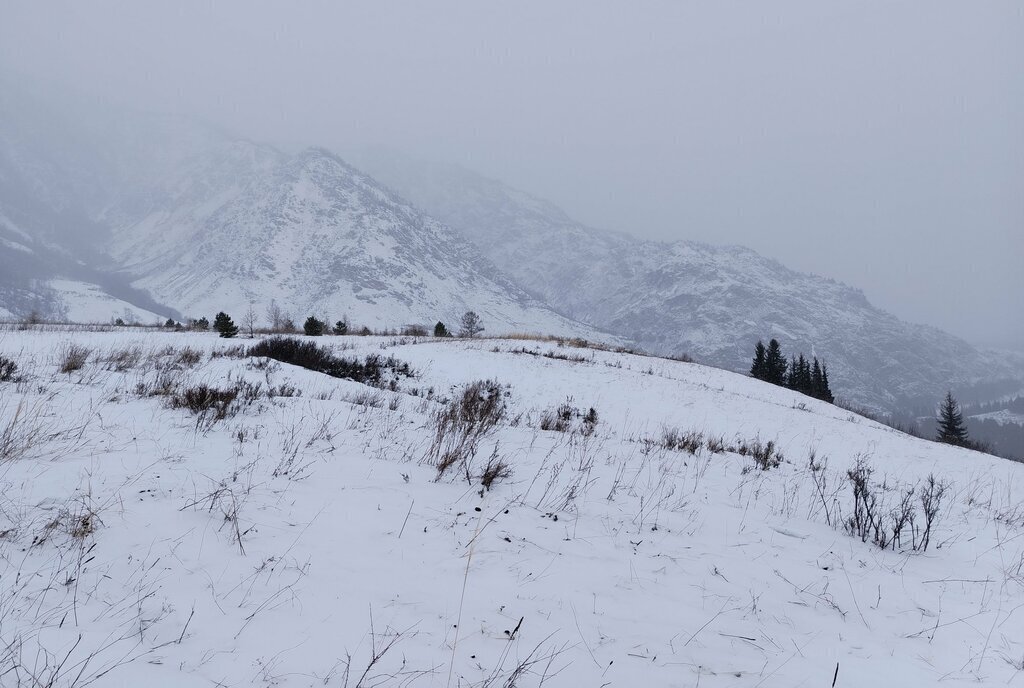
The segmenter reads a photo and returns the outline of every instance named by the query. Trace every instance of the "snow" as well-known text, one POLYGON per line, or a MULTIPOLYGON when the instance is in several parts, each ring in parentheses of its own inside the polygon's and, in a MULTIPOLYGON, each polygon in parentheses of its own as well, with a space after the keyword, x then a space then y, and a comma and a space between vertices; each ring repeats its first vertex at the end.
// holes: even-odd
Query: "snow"
POLYGON ((119 317, 129 323, 138 323, 147 324, 162 323, 167 319, 155 313, 138 307, 109 295, 98 285, 72 280, 57 279, 48 281, 47 286, 54 290, 58 299, 66 308, 65 319, 70 322, 83 323, 109 323, 119 317))
POLYGON ((992 420, 1001 425, 1014 424, 1024 426, 1024 414, 1016 413, 1007 409, 1002 409, 997 411, 972 415, 968 418, 980 421, 988 420, 992 420))
POLYGON ((0 383, 0 483, 0 685, 63 664, 54 685, 119 686, 339 686, 346 685, 479 686, 830 686, 838 664, 837 686, 1004 685, 1019 681, 1024 651, 1024 510, 1017 495, 1024 466, 969 451, 918 440, 832 406, 727 371, 663 359, 564 346, 552 341, 324 337, 340 356, 379 354, 410 362, 417 375, 385 391, 282 364, 210 353, 249 343, 197 333, 0 331, 0 353, 19 362, 24 381, 0 383), (850 498, 841 476, 858 456, 867 456, 886 485, 915 484, 932 472, 950 485, 928 552, 883 551, 828 525, 807 466, 809 449, 826 458, 844 515, 850 498), (480 445, 477 468, 494 452, 512 466, 513 474, 487 490, 452 475, 440 480, 423 460, 433 433, 429 415, 467 383, 483 378, 509 385, 507 419, 480 445), (207 426, 148 391, 167 376, 181 386, 246 380, 267 389, 293 384, 302 396, 263 396, 237 414, 207 426), (738 453, 674 452, 654 446, 664 426, 733 441, 774 440, 787 460, 766 472, 738 453), (565 402, 597 410, 599 422, 593 435, 539 430, 540 415, 565 402), (85 368, 67 375, 56 371, 63 352, 73 342, 92 350, 85 368), (204 353, 198 365, 172 364, 187 346, 204 353), (394 643, 359 683, 371 655, 394 643))

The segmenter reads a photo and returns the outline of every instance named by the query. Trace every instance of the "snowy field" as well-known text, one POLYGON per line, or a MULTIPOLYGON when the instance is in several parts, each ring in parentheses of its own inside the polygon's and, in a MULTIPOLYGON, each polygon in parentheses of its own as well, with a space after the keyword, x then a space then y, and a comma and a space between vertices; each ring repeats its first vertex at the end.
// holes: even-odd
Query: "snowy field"
POLYGON ((246 354, 248 339, 222 340, 211 334, 128 330, 111 332, 1 332, 0 353, 19 367, 0 387, 0 686, 445 686, 962 686, 1024 684, 1024 465, 916 439, 821 402, 735 374, 699 365, 539 341, 326 337, 315 340, 342 358, 393 357, 377 387, 246 354), (875 470, 866 484, 886 533, 901 513, 906 519, 898 544, 884 548, 848 533, 845 522, 856 515, 849 471, 859 461, 875 470), (439 419, 462 400, 465 384, 495 380, 500 396, 487 398, 493 423, 439 419), (932 475, 938 509, 924 550, 926 517, 920 500, 932 475), (440 478, 437 463, 446 456, 453 464, 440 478), (490 490, 480 483, 490 466, 490 490))

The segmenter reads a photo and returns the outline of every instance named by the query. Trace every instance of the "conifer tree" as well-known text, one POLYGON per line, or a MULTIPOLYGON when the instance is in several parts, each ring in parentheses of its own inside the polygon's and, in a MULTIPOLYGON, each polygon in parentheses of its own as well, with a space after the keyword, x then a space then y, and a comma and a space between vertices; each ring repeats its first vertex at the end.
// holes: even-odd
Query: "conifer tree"
POLYGON ((451 334, 446 327, 442 321, 438 321, 434 327, 433 334, 434 337, 442 338, 451 336, 451 334))
POLYGON ((326 323, 318 319, 314 316, 309 316, 303 325, 304 333, 308 336, 322 336, 324 331, 326 328, 326 323))
POLYGON ((756 379, 763 380, 767 379, 766 356, 766 350, 763 342, 759 340, 755 347, 755 353, 750 372, 750 375, 756 379))
POLYGON ((786 377, 786 387, 793 390, 799 390, 799 376, 797 359, 795 355, 791 355, 789 371, 786 377))
POLYGON ((344 320, 340 320, 336 322, 333 328, 333 333, 336 335, 346 335, 348 331, 348 323, 344 320))
POLYGON ((823 374, 821 366, 817 358, 813 357, 810 387, 809 394, 814 397, 819 399, 823 399, 824 389, 823 374))
POLYGON ((774 337, 769 343, 766 354, 766 375, 765 380, 772 383, 780 386, 785 384, 787 368, 788 364, 782 353, 780 344, 774 337))
POLYGON ((828 378, 827 365, 822 361, 821 368, 821 387, 819 393, 818 398, 828 403, 834 403, 835 399, 830 387, 828 378))
POLYGON ((238 334, 239 328, 233 322, 229 315, 224 312, 219 312, 215 317, 213 326, 221 338, 233 338, 238 334))
POLYGON ((938 433, 936 439, 941 442, 961 446, 966 446, 969 440, 968 435, 959 406, 951 393, 949 391, 941 404, 938 422, 938 433))

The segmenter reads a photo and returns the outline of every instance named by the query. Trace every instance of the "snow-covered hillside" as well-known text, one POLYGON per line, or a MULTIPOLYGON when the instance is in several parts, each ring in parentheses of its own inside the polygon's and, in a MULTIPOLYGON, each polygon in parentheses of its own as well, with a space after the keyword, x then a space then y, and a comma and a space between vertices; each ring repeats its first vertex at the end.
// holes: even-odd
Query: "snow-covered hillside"
POLYGON ((907 323, 871 305, 861 291, 823 277, 796 272, 751 250, 736 246, 715 246, 688 241, 660 243, 584 226, 550 203, 456 166, 426 163, 388 152, 353 152, 357 164, 432 215, 458 229, 519 284, 566 315, 632 339, 648 350, 668 354, 686 354, 734 370, 748 370, 754 341, 776 337, 786 350, 826 358, 841 398, 881 411, 932 405, 949 387, 966 391, 974 386, 996 383, 997 395, 1020 388, 1010 380, 1024 379, 1024 361, 1019 357, 981 352, 966 342, 934 328, 907 323))
POLYGON ((427 340, 349 337, 315 340, 342 358, 380 357, 386 372, 375 387, 243 353, 250 341, 161 331, 0 333, 0 354, 19 365, 0 391, 0 685, 106 686, 839 686, 1008 685, 1024 672, 1024 509, 1018 496, 1023 465, 909 437, 842 410, 742 376, 694 364, 529 340, 427 340), (855 512, 847 473, 860 459, 875 468, 868 485, 886 519, 911 486, 914 518, 896 547, 884 550, 847 534, 841 524, 855 512), (919 500, 930 474, 946 485, 927 551, 917 551, 925 525, 919 500), (469 444, 477 451, 438 478, 437 459, 469 444), (481 380, 493 383, 459 407, 465 385, 481 380), (489 491, 479 484, 488 465, 496 477, 489 491), (750 454, 773 447, 762 468, 750 454))

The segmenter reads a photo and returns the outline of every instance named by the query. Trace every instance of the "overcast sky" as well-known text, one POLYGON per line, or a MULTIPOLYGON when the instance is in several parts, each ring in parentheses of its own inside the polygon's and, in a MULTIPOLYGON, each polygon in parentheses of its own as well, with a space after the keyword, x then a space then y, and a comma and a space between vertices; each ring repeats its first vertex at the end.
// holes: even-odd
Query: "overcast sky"
POLYGON ((256 139, 289 145, 316 144, 342 149, 381 144, 427 158, 456 162, 555 201, 583 222, 645 237, 745 244, 800 270, 831 276, 862 288, 875 303, 913 321, 934 324, 977 342, 1024 342, 1024 2, 612 2, 589 0, 523 2, 181 2, 0 2, 0 68, 56 89, 72 86, 103 98, 147 109, 194 114, 256 139))

